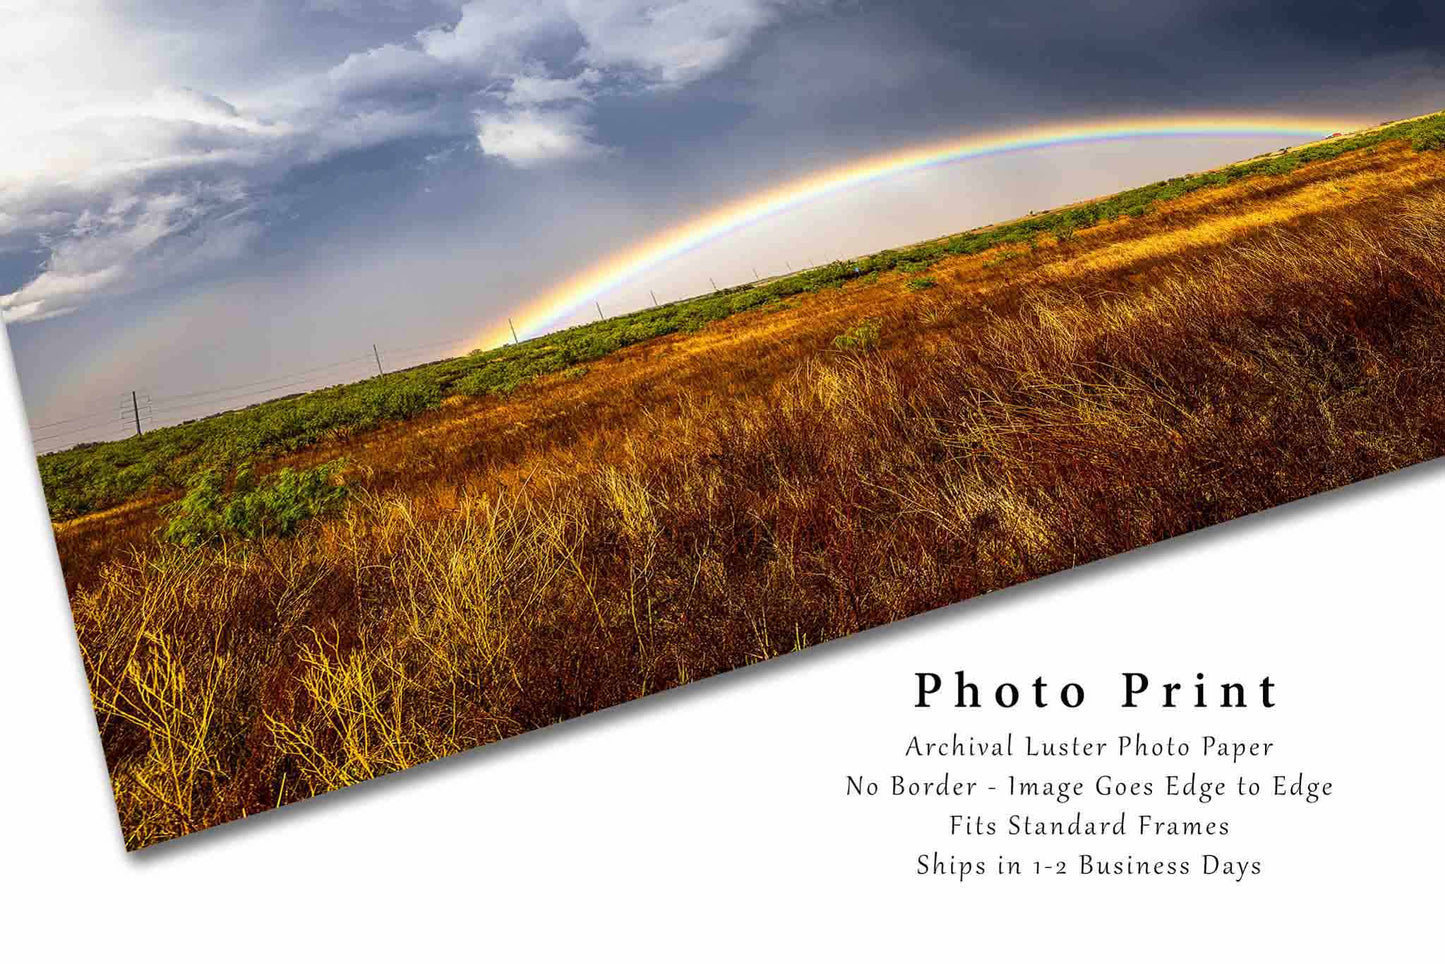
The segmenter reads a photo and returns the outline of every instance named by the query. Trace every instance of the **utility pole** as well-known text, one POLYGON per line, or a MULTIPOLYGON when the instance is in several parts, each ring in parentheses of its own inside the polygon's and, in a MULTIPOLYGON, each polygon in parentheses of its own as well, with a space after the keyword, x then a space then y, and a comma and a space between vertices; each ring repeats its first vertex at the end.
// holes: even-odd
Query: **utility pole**
POLYGON ((143 432, 141 426, 138 409, 138 403, 137 392, 133 390, 132 394, 133 410, 137 437, 143 436, 143 432))
POLYGON ((658 301, 654 291, 653 292, 650 288, 649 292, 652 298, 655 307, 659 307, 658 301))
POLYGON ((373 349, 379 375, 385 374, 379 356, 379 352, 375 343, 374 342, 373 349))
POLYGON ((718 286, 713 278, 709 275, 709 280, 714 288, 715 292, 719 292, 718 286))
POLYGON ((790 262, 789 261, 785 261, 785 263, 790 273, 792 273, 793 269, 790 262))
POLYGON ((511 316, 508 320, 514 339, 514 343, 519 345, 520 341, 515 328, 511 316))
POLYGON ((605 321, 606 319, 604 314, 600 306, 600 302, 595 301, 594 304, 596 305, 600 320, 605 321))
POLYGON ((756 268, 753 268, 756 280, 761 281, 760 276, 756 268))

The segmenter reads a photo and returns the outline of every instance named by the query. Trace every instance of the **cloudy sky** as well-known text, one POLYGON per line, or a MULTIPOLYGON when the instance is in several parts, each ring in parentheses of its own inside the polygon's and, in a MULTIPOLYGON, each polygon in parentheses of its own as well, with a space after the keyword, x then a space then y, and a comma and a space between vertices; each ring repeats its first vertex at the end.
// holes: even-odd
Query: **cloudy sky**
MULTIPOLYGON (((151 399, 156 423, 200 414, 228 396, 197 394, 235 384, 237 397, 365 376, 373 343, 396 367, 445 354, 449 344, 505 325, 506 314, 587 266, 719 204, 814 171, 923 142, 1056 121, 1187 112, 1322 116, 1373 121, 1445 108, 1445 4, 1422 0, 699 0, 0 0, 0 304, 33 425, 45 448, 118 431, 104 419, 133 388, 151 399)), ((1066 148, 955 165, 831 198, 658 268, 603 306, 611 313, 641 306, 650 287, 668 299, 796 266, 928 237, 1283 145, 1215 138, 1066 148)))

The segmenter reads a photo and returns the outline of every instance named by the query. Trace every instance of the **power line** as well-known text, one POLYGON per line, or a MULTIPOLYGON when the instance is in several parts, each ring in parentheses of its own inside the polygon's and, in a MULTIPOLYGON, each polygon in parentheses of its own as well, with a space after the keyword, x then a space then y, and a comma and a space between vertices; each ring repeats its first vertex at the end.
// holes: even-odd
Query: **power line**
POLYGON ((370 360, 370 355, 356 355, 338 362, 246 383, 182 394, 161 397, 158 401, 165 402, 231 392, 255 386, 260 386, 301 376, 326 371, 365 360, 370 360))
MULTIPOLYGON (((427 354, 431 355, 435 357, 437 347, 433 346, 428 348, 404 349, 390 350, 386 353, 388 358, 406 357, 427 354)), ((457 345, 463 345, 469 343, 472 339, 465 339, 450 344, 457 345)))
MULTIPOLYGON (((125 414, 118 405, 116 410, 108 416, 102 417, 97 421, 88 422, 53 434, 58 435, 67 435, 85 431, 93 427, 103 426, 119 418, 123 418, 125 414)), ((56 427, 57 426, 38 426, 32 429, 32 433, 56 427)))
POLYGON ((388 354, 393 354, 401 352, 412 352, 419 351, 435 347, 443 347, 476 341, 475 337, 462 337, 449 340, 395 348, 388 348, 388 354))
MULTIPOLYGON (((210 408, 210 412, 196 416, 181 415, 179 423, 237 410, 219 407, 234 402, 245 402, 248 406, 286 397, 276 394, 294 388, 314 392, 343 382, 310 386, 316 379, 306 377, 368 362, 382 369, 379 344, 373 344, 373 353, 352 356, 339 361, 253 381, 215 388, 153 398, 140 388, 118 400, 114 415, 100 408, 31 427, 32 432, 73 425, 71 429, 31 438, 37 444, 134 422, 138 434, 143 426, 170 427, 156 424, 159 417, 210 408)), ((475 336, 452 339, 387 350, 388 360, 404 359, 437 349, 476 344, 475 336)), ((648 289, 654 307, 660 307, 656 291, 648 289)), ((605 322, 606 316, 598 302, 593 301, 598 314, 605 322)), ((520 343, 514 324, 509 320, 515 342, 520 343)), ((720 291, 714 278, 708 277, 715 293, 720 291)), ((354 371, 350 376, 359 381, 364 377, 354 371)), ((761 280, 758 269, 752 268, 756 280, 761 280)), ((790 271, 795 270, 790 262, 785 262, 790 271)), ((817 267, 809 258, 808 267, 817 267)))
MULTIPOLYGON (((66 424, 106 414, 101 410, 97 410, 92 412, 81 414, 40 425, 31 426, 32 431, 39 430, 66 424)), ((122 400, 118 398, 116 404, 118 409, 122 403, 122 400)), ((125 396, 127 401, 130 396, 125 396)))
MULTIPOLYGON (((300 384, 294 380, 302 376, 331 370, 362 361, 374 361, 379 353, 379 346, 374 346, 373 354, 354 355, 337 362, 248 382, 206 390, 159 397, 156 401, 167 402, 193 398, 205 398, 214 395, 240 391, 247 388, 255 387, 262 392, 287 386, 271 384, 290 380, 289 384, 300 384)), ((465 344, 476 340, 470 336, 445 341, 433 342, 406 348, 388 349, 387 356, 398 356, 416 354, 431 348, 465 344)))
MULTIPOLYGON (((274 398, 286 397, 272 394, 316 382, 314 378, 307 378, 296 381, 273 386, 255 391, 217 398, 211 398, 190 402, 183 402, 178 405, 163 405, 154 411, 166 413, 206 407, 233 401, 240 401, 253 398, 259 401, 268 400, 262 397, 270 395, 274 398)), ((326 384, 315 385, 313 391, 330 386, 326 384)), ((341 383, 334 382, 330 385, 341 383)))
POLYGON ((104 428, 108 425, 118 430, 122 429, 126 423, 125 417, 117 415, 108 422, 79 429, 32 438, 32 444, 70 437, 86 432, 90 432, 104 428))
MULTIPOLYGON (((77 433, 62 433, 53 435, 36 437, 32 439, 32 445, 54 440, 68 438, 73 436, 77 433)), ((119 431, 123 429, 125 422, 118 418, 113 425, 114 430, 119 431)), ((87 430, 93 432, 94 428, 87 430)))
MULTIPOLYGON (((182 422, 205 416, 186 414, 205 408, 219 409, 208 414, 223 414, 228 410, 219 407, 238 402, 257 404, 284 396, 276 394, 307 385, 306 390, 319 390, 330 385, 316 385, 314 376, 366 362, 379 362, 379 346, 373 346, 373 354, 351 356, 339 361, 248 382, 154 398, 139 389, 116 399, 115 408, 90 410, 30 427, 32 433, 65 426, 75 426, 64 430, 31 437, 34 444, 66 439, 88 433, 110 434, 108 430, 135 423, 138 433, 144 425, 155 426, 158 416, 178 416, 182 422)), ((463 337, 388 351, 388 355, 400 357, 421 354, 431 349, 469 344, 476 340, 472 337, 463 337)))

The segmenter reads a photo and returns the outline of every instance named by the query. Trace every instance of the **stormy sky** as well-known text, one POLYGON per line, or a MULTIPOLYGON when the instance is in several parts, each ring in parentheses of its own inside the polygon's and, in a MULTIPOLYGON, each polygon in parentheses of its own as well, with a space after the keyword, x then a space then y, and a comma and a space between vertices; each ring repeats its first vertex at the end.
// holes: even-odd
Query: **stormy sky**
MULTIPOLYGON (((1445 3, 1406 0, 651 0, 0 0, 0 306, 40 447, 124 434, 107 420, 133 388, 150 400, 156 425, 301 387, 366 376, 375 343, 391 368, 419 362, 505 322, 506 314, 573 274, 675 223, 797 176, 914 144, 1047 122, 1183 112, 1321 116, 1370 122, 1445 108, 1445 3)), ((1276 140, 1230 138, 1075 146, 952 165, 833 197, 697 251, 610 295, 609 313, 706 290, 711 276, 721 285, 956 230, 1284 146, 1276 140)))

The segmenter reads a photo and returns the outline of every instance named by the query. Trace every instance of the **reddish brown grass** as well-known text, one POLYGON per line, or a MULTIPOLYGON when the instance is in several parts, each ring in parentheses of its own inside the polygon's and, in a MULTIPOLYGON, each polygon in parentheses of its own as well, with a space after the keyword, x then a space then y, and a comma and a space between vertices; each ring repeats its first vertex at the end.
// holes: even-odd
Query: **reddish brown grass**
POLYGON ((358 462, 362 493, 342 516, 313 524, 296 539, 189 551, 152 542, 153 506, 138 506, 61 526, 57 532, 127 840, 135 848, 1441 455, 1445 448, 1445 170, 1439 157, 1390 148, 1186 198, 1143 220, 1103 226, 1000 263, 997 251, 936 266, 937 287, 917 294, 897 276, 798 299, 788 311, 742 315, 693 336, 660 338, 595 363, 585 377, 539 383, 505 399, 454 404, 426 418, 289 459, 312 464, 343 452, 358 462), (834 351, 834 336, 868 318, 880 325, 881 348, 865 354, 834 351))

